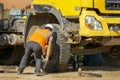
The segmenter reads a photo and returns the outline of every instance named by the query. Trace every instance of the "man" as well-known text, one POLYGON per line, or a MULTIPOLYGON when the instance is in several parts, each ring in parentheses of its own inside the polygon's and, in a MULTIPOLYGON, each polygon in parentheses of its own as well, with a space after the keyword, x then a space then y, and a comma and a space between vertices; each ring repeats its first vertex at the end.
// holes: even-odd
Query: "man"
POLYGON ((47 63, 49 59, 51 46, 52 45, 53 35, 52 37, 53 31, 53 26, 51 24, 47 24, 45 27, 45 29, 36 29, 35 32, 31 33, 33 34, 28 38, 28 40, 26 44, 24 57, 23 55, 22 59, 20 65, 19 64, 18 74, 22 74, 23 71, 28 61, 28 59, 31 55, 33 52, 35 54, 35 58, 36 64, 35 72, 37 76, 42 75, 42 72, 40 71, 41 65, 41 55, 45 54, 44 53, 44 51, 47 44, 47 52, 45 60, 46 63, 45 64, 47 63))

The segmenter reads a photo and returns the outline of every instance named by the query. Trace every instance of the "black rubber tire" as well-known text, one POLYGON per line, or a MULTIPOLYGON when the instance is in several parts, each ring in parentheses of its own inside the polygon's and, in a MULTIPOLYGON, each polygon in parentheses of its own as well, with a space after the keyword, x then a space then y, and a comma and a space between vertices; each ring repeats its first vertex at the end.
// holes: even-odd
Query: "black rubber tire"
MULTIPOLYGON (((65 43, 67 39, 64 35, 62 31, 62 29, 60 25, 56 24, 51 24, 54 26, 54 30, 55 32, 53 34, 53 38, 54 36, 53 40, 54 38, 51 54, 52 52, 52 54, 51 58, 46 67, 46 71, 49 72, 54 72, 60 70, 64 70, 68 67, 67 66, 70 56, 70 45, 65 43)), ((33 25, 32 25, 28 32, 27 37, 30 36, 33 31, 38 28, 43 27, 44 27, 45 24, 41 26, 33 25)))
POLYGON ((52 55, 53 55, 46 68, 47 71, 51 72, 52 71, 57 71, 55 70, 59 71, 57 70, 62 71, 66 69, 67 69, 68 65, 68 62, 70 58, 70 48, 71 48, 69 44, 66 44, 66 42, 67 38, 64 36, 63 31, 60 25, 56 24, 52 24, 54 27, 54 31, 55 31, 53 35, 54 39, 53 44, 52 55))
MULTIPOLYGON (((3 54, 11 54, 7 57, 9 58, 2 59, 4 58, 0 58, 0 64, 5 65, 12 65, 19 64, 22 57, 24 53, 24 47, 22 46, 12 46, 14 47, 7 49, 3 49, 6 51, 2 51, 5 53, 3 54), (11 49, 11 50, 10 51, 10 49, 11 49)), ((5 55, 2 56, 0 57, 2 57, 5 55)))
POLYGON ((104 53, 102 54, 105 61, 108 65, 115 67, 120 67, 120 46, 116 46, 112 47, 107 53, 104 53))

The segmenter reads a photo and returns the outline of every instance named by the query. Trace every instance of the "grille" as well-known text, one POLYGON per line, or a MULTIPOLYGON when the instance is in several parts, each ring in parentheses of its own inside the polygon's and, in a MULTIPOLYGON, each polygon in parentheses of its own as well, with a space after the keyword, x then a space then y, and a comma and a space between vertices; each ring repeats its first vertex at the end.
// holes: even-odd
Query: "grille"
POLYGON ((120 0, 106 0, 106 9, 111 10, 120 10, 120 0))
POLYGON ((120 31, 120 24, 108 24, 108 27, 110 31, 120 31))

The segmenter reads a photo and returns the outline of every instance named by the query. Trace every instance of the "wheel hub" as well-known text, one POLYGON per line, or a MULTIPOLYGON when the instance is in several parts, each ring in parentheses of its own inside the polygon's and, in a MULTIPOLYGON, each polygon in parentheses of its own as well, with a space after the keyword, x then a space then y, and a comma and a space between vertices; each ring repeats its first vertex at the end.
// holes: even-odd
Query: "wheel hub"
POLYGON ((109 56, 111 56, 113 58, 114 58, 118 59, 120 56, 120 46, 114 46, 114 48, 113 46, 111 50, 109 54, 108 52, 109 56))

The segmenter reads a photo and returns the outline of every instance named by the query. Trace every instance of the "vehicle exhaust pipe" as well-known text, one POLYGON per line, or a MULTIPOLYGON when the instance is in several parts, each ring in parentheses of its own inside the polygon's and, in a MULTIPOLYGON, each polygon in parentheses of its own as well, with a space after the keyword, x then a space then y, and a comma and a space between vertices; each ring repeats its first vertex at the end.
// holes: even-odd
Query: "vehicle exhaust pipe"
POLYGON ((23 44, 24 40, 24 36, 22 35, 10 34, 9 37, 9 44, 12 45, 19 45, 23 44))
POLYGON ((9 35, 5 34, 1 34, 3 35, 0 35, 0 45, 2 46, 10 44, 9 43, 9 35))

